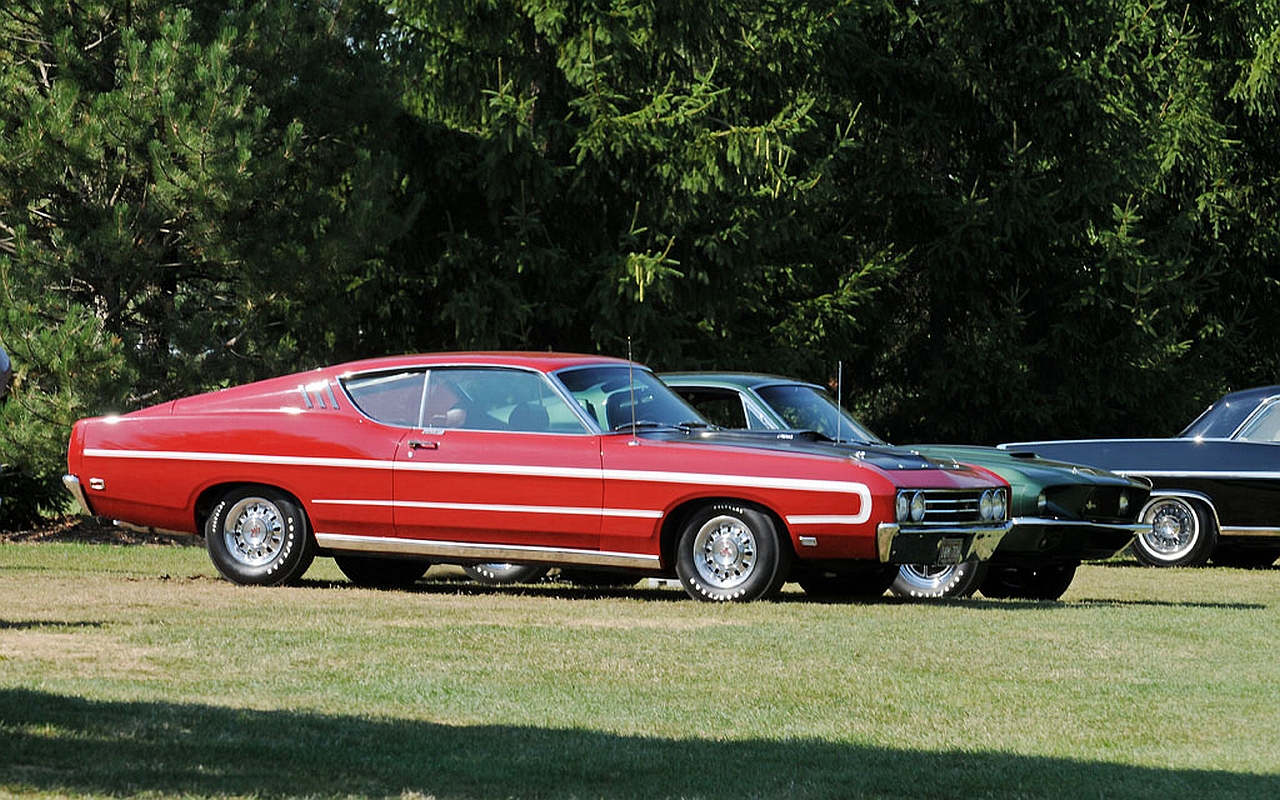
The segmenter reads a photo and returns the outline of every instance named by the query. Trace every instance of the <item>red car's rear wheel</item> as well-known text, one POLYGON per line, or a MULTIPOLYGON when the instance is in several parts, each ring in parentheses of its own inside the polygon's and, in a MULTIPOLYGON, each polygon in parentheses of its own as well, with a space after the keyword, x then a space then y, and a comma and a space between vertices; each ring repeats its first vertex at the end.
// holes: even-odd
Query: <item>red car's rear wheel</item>
POLYGON ((237 584, 276 585, 296 583, 313 561, 317 547, 310 533, 307 521, 298 504, 283 493, 266 487, 238 487, 227 492, 214 508, 205 525, 206 548, 216 568, 227 579, 237 584))

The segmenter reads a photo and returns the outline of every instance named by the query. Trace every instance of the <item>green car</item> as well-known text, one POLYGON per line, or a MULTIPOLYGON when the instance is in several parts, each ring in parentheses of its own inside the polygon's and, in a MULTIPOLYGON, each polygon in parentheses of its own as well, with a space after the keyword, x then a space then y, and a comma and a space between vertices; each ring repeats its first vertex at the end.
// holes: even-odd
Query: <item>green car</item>
MULTIPOLYGON (((987 598, 1058 599, 1069 586, 1081 561, 1108 559, 1126 548, 1143 526, 1136 521, 1150 494, 1150 484, 1097 469, 1052 461, 987 447, 950 445, 908 445, 908 449, 938 460, 951 460, 983 467, 1005 479, 1012 487, 1011 515, 1015 524, 988 563, 968 562, 946 567, 903 565, 889 588, 897 596, 923 598, 962 597, 979 590, 987 598)), ((661 378, 711 422, 723 427, 768 430, 811 430, 856 449, 860 444, 886 444, 836 403, 819 385, 760 373, 665 373, 661 378)))

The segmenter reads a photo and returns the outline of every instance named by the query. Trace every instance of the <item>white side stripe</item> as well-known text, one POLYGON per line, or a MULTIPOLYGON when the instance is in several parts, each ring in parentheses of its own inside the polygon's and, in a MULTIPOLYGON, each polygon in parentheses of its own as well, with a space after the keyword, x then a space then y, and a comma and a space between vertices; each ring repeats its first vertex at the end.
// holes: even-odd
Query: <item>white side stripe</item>
POLYGON ((860 514, 855 516, 851 515, 791 515, 786 517, 786 521, 790 525, 856 525, 866 521, 866 517, 860 514))
MULTIPOLYGON (((716 473, 564 467, 533 465, 446 463, 423 461, 308 457, 234 453, 215 453, 180 451, 147 451, 85 448, 84 457, 158 460, 263 465, 442 472, 469 474, 567 478, 597 480, 707 485, 740 488, 771 489, 857 495, 860 501, 859 512, 853 516, 841 518, 840 524, 861 524, 870 518, 872 502, 869 488, 863 482, 766 476, 731 475, 716 473)), ((546 513, 573 513, 560 511, 546 513)))
POLYGON ((603 509, 587 507, 575 507, 481 504, 416 501, 394 501, 347 499, 316 499, 311 502, 320 505, 332 505, 388 507, 444 510, 481 511, 508 513, 557 514, 584 516, 601 515, 608 517, 646 519, 660 519, 663 515, 661 511, 640 509, 603 509))

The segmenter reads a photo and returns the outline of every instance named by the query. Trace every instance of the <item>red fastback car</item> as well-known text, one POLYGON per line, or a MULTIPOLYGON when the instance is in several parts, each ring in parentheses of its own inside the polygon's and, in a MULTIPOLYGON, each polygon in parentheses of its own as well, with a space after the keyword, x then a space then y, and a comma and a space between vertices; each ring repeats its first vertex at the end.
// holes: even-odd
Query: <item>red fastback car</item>
POLYGON ((433 563, 528 563, 678 577, 689 595, 707 600, 747 600, 775 594, 789 578, 821 594, 870 594, 897 563, 956 563, 971 557, 988 558, 1007 529, 1008 485, 991 473, 885 447, 851 453, 803 435, 714 430, 648 370, 624 359, 552 353, 445 353, 358 361, 165 403, 128 414, 79 420, 72 429, 65 482, 89 513, 138 526, 203 535, 212 561, 225 578, 244 585, 296 583, 316 556, 331 556, 354 582, 371 585, 409 585, 433 563))

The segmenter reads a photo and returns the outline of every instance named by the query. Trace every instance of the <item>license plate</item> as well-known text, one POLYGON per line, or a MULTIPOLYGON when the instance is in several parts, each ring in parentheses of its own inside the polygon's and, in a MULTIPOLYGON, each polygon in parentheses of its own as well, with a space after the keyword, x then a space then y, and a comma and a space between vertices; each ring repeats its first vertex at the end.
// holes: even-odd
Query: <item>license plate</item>
POLYGON ((938 558, 938 563, 943 564, 956 564, 960 563, 962 555, 964 543, 962 539, 943 539, 940 544, 938 558))

